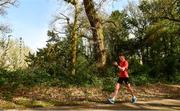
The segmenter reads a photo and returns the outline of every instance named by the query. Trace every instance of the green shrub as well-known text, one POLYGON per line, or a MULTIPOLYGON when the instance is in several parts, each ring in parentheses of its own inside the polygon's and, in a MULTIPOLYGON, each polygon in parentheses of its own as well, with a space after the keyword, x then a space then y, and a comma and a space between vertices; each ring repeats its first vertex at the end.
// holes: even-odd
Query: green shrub
POLYGON ((106 91, 113 92, 114 91, 114 87, 118 79, 118 77, 114 78, 116 77, 106 77, 108 78, 104 78, 103 81, 103 90, 106 91))
POLYGON ((130 78, 131 83, 137 85, 144 85, 150 82, 149 80, 150 80, 148 76, 146 75, 140 75, 138 76, 134 76, 130 78))

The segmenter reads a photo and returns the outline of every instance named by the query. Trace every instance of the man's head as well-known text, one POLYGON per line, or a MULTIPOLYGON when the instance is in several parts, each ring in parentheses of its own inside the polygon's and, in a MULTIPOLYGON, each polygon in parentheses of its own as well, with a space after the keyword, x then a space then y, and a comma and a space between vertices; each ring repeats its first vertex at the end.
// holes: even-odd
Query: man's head
POLYGON ((123 53, 119 53, 119 60, 121 61, 125 61, 125 55, 124 57, 123 53))

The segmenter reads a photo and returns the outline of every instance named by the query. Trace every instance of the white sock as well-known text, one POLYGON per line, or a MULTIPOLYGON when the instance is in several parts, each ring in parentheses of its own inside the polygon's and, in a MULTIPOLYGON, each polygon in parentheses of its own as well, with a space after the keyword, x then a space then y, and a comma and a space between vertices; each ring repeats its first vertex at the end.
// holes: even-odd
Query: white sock
POLYGON ((114 101, 115 101, 115 96, 111 99, 114 101))

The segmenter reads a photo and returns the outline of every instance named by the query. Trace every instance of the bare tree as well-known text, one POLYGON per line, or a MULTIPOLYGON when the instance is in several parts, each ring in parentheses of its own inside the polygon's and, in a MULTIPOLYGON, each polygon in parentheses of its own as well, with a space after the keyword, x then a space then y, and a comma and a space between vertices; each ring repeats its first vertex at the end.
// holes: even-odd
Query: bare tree
MULTIPOLYGON (((11 30, 7 24, 2 24, 1 22, 0 27, 0 51, 1 49, 0 54, 0 66, 2 67, 6 66, 4 65, 7 64, 6 57, 7 59, 7 53, 10 48, 9 46, 10 40, 10 34, 8 37, 7 34, 11 32, 11 30)), ((0 0, 0 16, 4 16, 2 15, 6 14, 6 9, 10 7, 12 5, 16 5, 17 1, 18 0, 0 0)))
POLYGON ((18 0, 0 0, 0 15, 4 15, 6 12, 6 8, 7 8, 12 5, 16 5, 17 1, 18 0))
MULTIPOLYGON (((6 15, 6 9, 10 7, 8 6, 15 5, 16 5, 17 1, 18 0, 0 0, 0 16, 4 15, 5 13, 6 15)), ((11 32, 11 30, 8 25, 4 24, 0 24, 0 31, 7 33, 11 32)))

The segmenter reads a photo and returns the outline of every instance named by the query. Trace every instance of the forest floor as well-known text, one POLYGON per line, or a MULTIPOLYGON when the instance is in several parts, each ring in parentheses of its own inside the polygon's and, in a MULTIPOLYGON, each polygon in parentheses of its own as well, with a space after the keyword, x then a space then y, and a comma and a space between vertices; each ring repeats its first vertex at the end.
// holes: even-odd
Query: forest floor
POLYGON ((128 110, 180 110, 180 84, 173 85, 161 84, 147 84, 149 85, 139 86, 133 86, 134 89, 136 93, 136 95, 138 99, 137 103, 134 104, 130 103, 131 96, 130 95, 125 89, 123 86, 117 98, 117 102, 114 104, 110 104, 106 101, 109 96, 110 92, 104 91, 100 88, 89 88, 75 87, 65 88, 55 87, 35 86, 30 88, 20 87, 13 91, 13 93, 9 93, 5 89, 1 88, 0 91, 0 108, 3 109, 15 109, 22 110, 26 109, 31 110, 92 110, 128 110))

